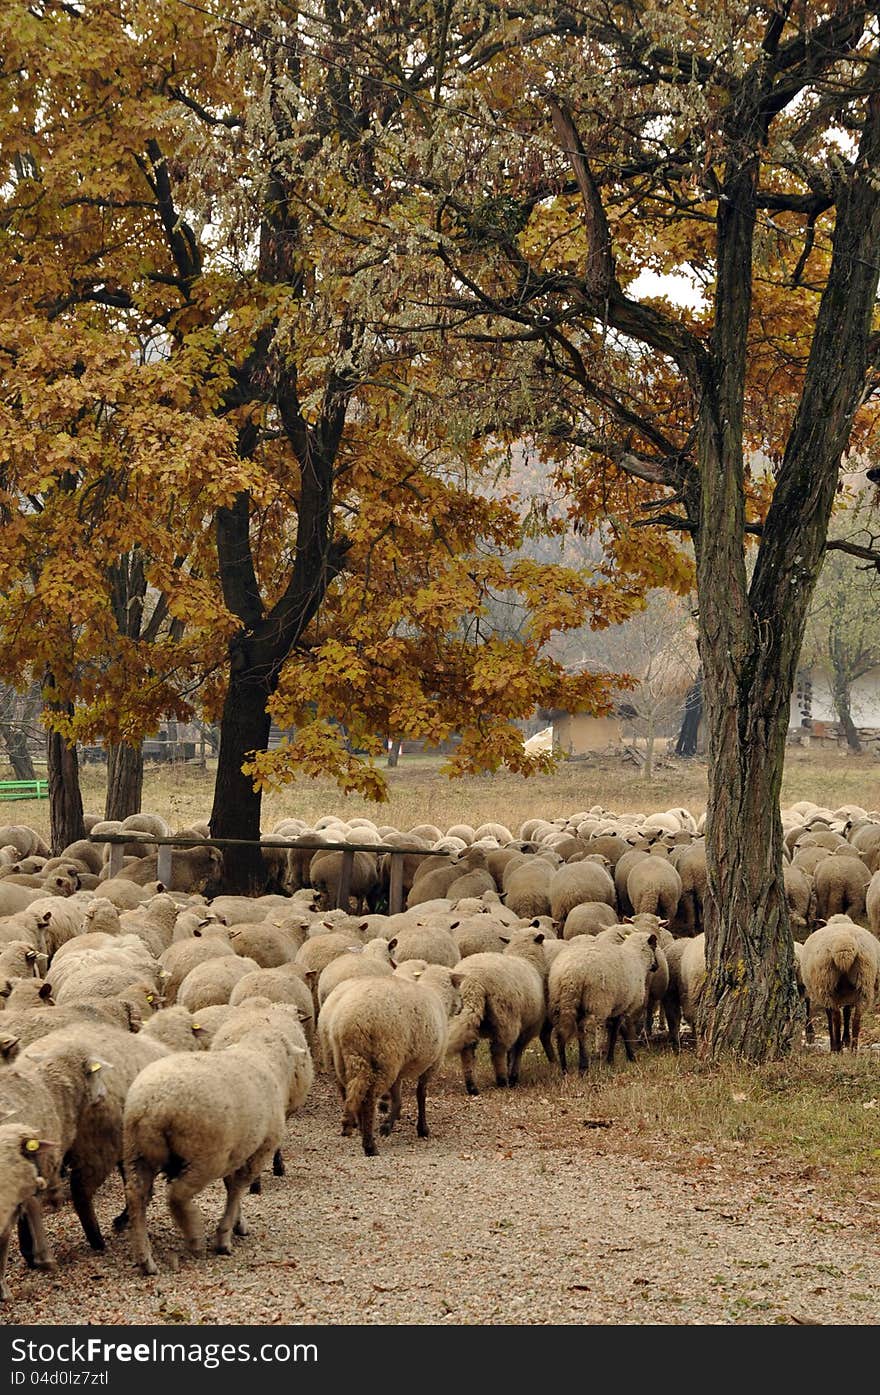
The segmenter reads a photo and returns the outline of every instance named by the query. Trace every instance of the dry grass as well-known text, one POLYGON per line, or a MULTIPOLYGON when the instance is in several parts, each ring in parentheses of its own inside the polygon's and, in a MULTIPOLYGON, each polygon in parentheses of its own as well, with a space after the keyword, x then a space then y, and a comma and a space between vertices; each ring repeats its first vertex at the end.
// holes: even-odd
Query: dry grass
MULTIPOLYGON (((707 773, 705 762, 680 762, 659 768, 650 784, 631 765, 614 756, 563 762, 554 774, 528 779, 503 772, 453 781, 440 772, 440 759, 406 756, 398 769, 387 771, 390 799, 380 806, 341 793, 330 780, 303 780, 264 798, 263 829, 270 829, 281 817, 294 816, 310 821, 328 813, 347 818, 361 815, 405 829, 426 821, 445 829, 455 822, 500 821, 517 832, 523 821, 538 815, 551 819, 599 804, 618 811, 655 810, 681 804, 701 813, 706 803, 707 773)), ((835 807, 848 802, 871 808, 880 807, 880 769, 875 759, 793 747, 788 751, 782 791, 783 804, 807 798, 835 807)), ((176 828, 209 816, 213 791, 213 766, 206 771, 193 767, 148 766, 145 774, 143 808, 160 813, 176 828)), ((30 824, 45 835, 48 831, 48 801, 27 800, 7 803, 0 820, 30 824)), ((81 774, 86 811, 103 812, 106 768, 88 765, 81 774)))
MULTIPOLYGON (((687 1150, 707 1162, 724 1158, 734 1164, 739 1154, 770 1157, 801 1175, 816 1175, 831 1192, 845 1192, 860 1178, 875 1192, 880 1145, 877 1129, 880 1094, 877 1052, 866 1048, 857 1056, 831 1057, 826 1050, 803 1050, 786 1061, 763 1066, 703 1063, 688 1049, 679 1058, 665 1047, 642 1049, 634 1065, 620 1063, 611 1069, 594 1062, 585 1078, 570 1075, 564 1082, 533 1045, 524 1059, 523 1084, 541 1084, 562 1131, 571 1132, 572 1113, 580 1116, 583 1127, 608 1127, 608 1140, 651 1160, 681 1158, 687 1150)), ((875 1018, 867 1035, 876 1037, 879 1024, 875 1018)))

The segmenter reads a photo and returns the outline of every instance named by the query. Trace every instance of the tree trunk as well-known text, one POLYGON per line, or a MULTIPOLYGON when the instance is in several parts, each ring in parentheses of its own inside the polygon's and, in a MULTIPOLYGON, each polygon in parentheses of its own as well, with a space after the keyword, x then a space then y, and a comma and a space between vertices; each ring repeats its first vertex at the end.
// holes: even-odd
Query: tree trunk
POLYGON ((50 840, 53 854, 58 855, 70 844, 85 837, 86 833, 83 817, 83 807, 79 779, 78 759, 75 746, 68 745, 60 732, 49 729, 47 741, 47 756, 50 814, 50 840))
POLYGON ((651 781, 653 770, 653 757, 655 740, 654 725, 653 718, 649 718, 647 722, 645 762, 642 773, 646 783, 651 781))
POLYGON ((105 819, 121 820, 132 814, 140 813, 142 802, 143 774, 143 749, 140 743, 136 746, 122 743, 108 746, 108 765, 105 819))
POLYGON ((697 754, 699 728, 703 713, 702 682, 702 671, 699 671, 694 683, 686 694, 684 712, 675 750, 676 755, 689 758, 697 754))
MULTIPOLYGON (((222 714, 220 743, 210 828, 213 837, 260 840, 261 791, 254 789, 251 778, 242 773, 242 765, 254 752, 266 749, 271 721, 266 709, 271 690, 264 671, 242 664, 233 667, 222 714)), ((239 894, 259 894, 265 885, 266 870, 259 846, 224 849, 224 888, 239 894)))
POLYGON ((786 654, 775 643, 770 653, 754 654, 754 677, 738 679, 725 668, 725 654, 713 653, 707 637, 700 639, 706 674, 705 694, 709 735, 708 758, 711 775, 706 824, 707 888, 703 909, 706 936, 707 980, 700 1015, 701 1052, 714 1057, 727 1053, 758 1062, 787 1054, 801 1019, 794 969, 793 944, 782 874, 782 832, 779 803, 791 688, 800 645, 779 635, 786 654))
POLYGON ((861 754, 862 747, 858 732, 852 718, 851 707, 850 687, 844 676, 836 674, 834 678, 833 693, 833 699, 842 730, 850 750, 857 754, 861 754))
POLYGON ((27 735, 20 725, 10 722, 4 722, 0 727, 0 731, 14 776, 18 780, 34 780, 36 776, 34 764, 27 746, 27 735))

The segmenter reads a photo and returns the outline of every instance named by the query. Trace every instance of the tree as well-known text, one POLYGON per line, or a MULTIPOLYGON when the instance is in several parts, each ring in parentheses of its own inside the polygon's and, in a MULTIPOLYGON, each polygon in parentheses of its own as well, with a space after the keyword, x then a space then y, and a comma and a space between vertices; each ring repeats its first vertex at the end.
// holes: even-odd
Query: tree
MULTIPOLYGON (((800 661, 803 665, 824 667, 830 674, 833 701, 847 745, 857 754, 861 745, 852 711, 852 686, 859 679, 880 666, 880 619, 878 615, 878 579, 876 570, 841 552, 826 555, 816 586, 808 617, 800 661)), ((865 495, 851 500, 836 516, 835 531, 857 544, 871 548, 873 544, 873 501, 865 495)))
MULTIPOLYGON (((454 54, 441 13, 412 28, 378 6, 328 7, 314 14, 277 3, 257 4, 244 22, 233 8, 89 5, 40 8, 15 0, 1 16, 6 60, 0 117, 2 162, 4 437, 9 440, 10 479, 3 505, 16 607, 6 627, 22 641, 8 662, 21 664, 32 647, 25 614, 52 661, 52 725, 67 741, 89 728, 131 746, 158 705, 186 708, 198 683, 201 712, 221 730, 211 830, 216 837, 257 839, 262 785, 300 770, 335 769, 343 786, 383 793, 378 771, 343 748, 333 715, 372 742, 375 729, 427 735, 467 723, 454 768, 524 761, 509 718, 554 689, 602 706, 603 681, 571 680, 538 653, 549 624, 567 625, 579 605, 594 609, 596 625, 622 618, 637 591, 520 566, 508 578, 497 551, 514 544, 520 516, 514 504, 485 506, 473 484, 489 466, 492 432, 478 445, 457 418, 441 423, 443 326, 413 307, 442 268, 425 256, 424 197, 408 170, 406 110, 416 122, 454 54), (477 614, 493 588, 519 587, 541 613, 522 643, 493 640, 477 614), (164 597, 167 616, 186 621, 185 639, 129 633, 128 617, 142 608, 144 579, 164 597), (298 732, 281 752, 265 753, 272 712, 298 732), (58 564, 72 530, 80 545, 72 573, 58 564), (121 572, 130 588, 116 605, 121 572)), ((264 873, 258 849, 237 848, 226 856, 227 881, 237 888, 257 887, 264 873)))
POLYGON ((29 744, 38 728, 34 723, 40 708, 40 696, 38 687, 33 683, 24 694, 19 694, 9 685, 0 685, 0 735, 16 780, 35 780, 36 774, 29 744))
MULTIPOLYGON (((471 61, 450 63, 440 87, 445 140, 420 166, 420 183, 433 200, 437 255, 450 274, 436 307, 446 315, 451 354, 463 343, 488 347, 484 381, 465 390, 483 403, 479 417, 541 440, 586 527, 603 511, 611 480, 633 480, 632 507, 647 511, 640 522, 688 536, 695 551, 710 781, 707 815, 707 982, 702 1023, 704 1050, 762 1060, 788 1051, 798 1018, 791 936, 782 881, 779 799, 789 701, 809 602, 826 550, 853 545, 827 536, 841 460, 870 424, 880 342, 872 327, 880 263, 880 98, 876 6, 837 3, 712 6, 678 0, 653 10, 588 0, 573 9, 525 3, 515 9, 463 6, 450 26, 472 36, 471 61), (637 285, 641 272, 682 272, 695 293, 684 307, 637 285), (759 538, 751 580, 745 567, 748 537, 759 538), (753 474, 749 453, 761 451, 770 470, 753 474)), ((618 552, 634 549, 638 534, 617 516, 618 552)))

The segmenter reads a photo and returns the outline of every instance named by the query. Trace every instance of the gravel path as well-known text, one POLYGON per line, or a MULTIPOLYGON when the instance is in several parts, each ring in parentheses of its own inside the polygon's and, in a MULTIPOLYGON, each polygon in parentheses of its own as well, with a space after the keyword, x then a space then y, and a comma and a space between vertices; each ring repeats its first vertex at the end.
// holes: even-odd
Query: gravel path
MULTIPOLYGON (((132 1268, 125 1239, 113 1237, 104 1256, 90 1253, 71 1211, 48 1217, 48 1226, 61 1264, 55 1277, 29 1273, 13 1254, 7 1271, 13 1296, 2 1315, 8 1323, 652 1323, 875 1323, 880 1321, 880 1194, 837 1202, 812 1178, 755 1152, 673 1152, 663 1141, 591 1120, 589 1086, 576 1081, 560 1088, 539 1082, 512 1093, 487 1090, 474 1100, 464 1095, 458 1073, 449 1066, 427 1101, 432 1141, 415 1139, 413 1099, 406 1100, 400 1129, 373 1160, 363 1157, 358 1140, 339 1137, 337 1095, 323 1079, 290 1130, 287 1177, 264 1177, 262 1197, 249 1197, 244 1208, 252 1231, 231 1256, 174 1265, 178 1242, 165 1213, 161 1181, 149 1215, 160 1275, 144 1280, 132 1268)), ((99 1213, 107 1225, 122 1199, 116 1183, 99 1194, 99 1213)), ((200 1198, 212 1220, 222 1209, 219 1184, 200 1198)))

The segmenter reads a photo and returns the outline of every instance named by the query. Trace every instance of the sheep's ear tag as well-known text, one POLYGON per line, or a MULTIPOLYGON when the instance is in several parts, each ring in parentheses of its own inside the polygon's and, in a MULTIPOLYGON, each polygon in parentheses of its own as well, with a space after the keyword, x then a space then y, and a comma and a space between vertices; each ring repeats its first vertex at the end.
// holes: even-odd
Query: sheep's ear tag
POLYGON ((155 995, 151 993, 146 993, 146 1000, 149 1004, 153 1003, 155 999, 155 995))
POLYGON ((36 1139, 28 1139, 25 1144, 25 1148, 28 1152, 33 1153, 39 1151, 40 1147, 40 1142, 36 1139))

